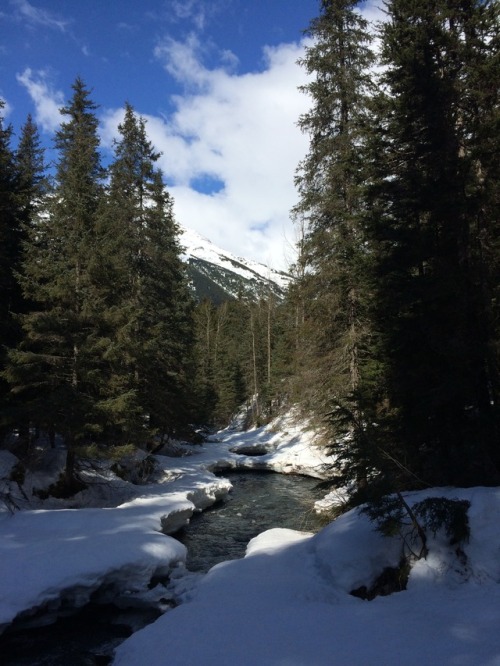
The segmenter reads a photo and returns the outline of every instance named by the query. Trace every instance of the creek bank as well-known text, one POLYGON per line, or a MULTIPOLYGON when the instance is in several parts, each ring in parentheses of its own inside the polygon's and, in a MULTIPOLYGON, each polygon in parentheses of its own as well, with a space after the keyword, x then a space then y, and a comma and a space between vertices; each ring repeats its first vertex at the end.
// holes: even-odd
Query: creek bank
POLYGON ((181 565, 176 572, 176 579, 171 582, 169 576, 153 580, 149 607, 143 597, 143 605, 124 596, 117 597, 116 592, 103 590, 92 595, 89 603, 70 617, 57 619, 50 627, 40 627, 36 624, 49 620, 47 614, 41 613, 31 619, 32 629, 29 620, 15 622, 11 628, 0 640, 0 648, 5 666, 21 666, 35 663, 32 655, 45 654, 44 664, 54 666, 102 664, 108 663, 114 648, 133 633, 157 619, 161 614, 177 604, 181 597, 190 592, 197 579, 189 572, 204 572, 219 562, 242 557, 251 538, 271 527, 286 527, 314 531, 320 526, 312 511, 314 500, 319 494, 317 480, 305 477, 284 476, 269 472, 229 472, 226 479, 232 486, 231 492, 201 513, 197 514, 175 537, 188 548, 186 570, 181 565))
MULTIPOLYGON (((155 455, 155 481, 138 486, 119 478, 108 469, 88 470, 89 488, 68 501, 31 497, 29 490, 36 487, 39 480, 33 476, 26 479, 26 486, 17 499, 29 508, 11 514, 7 509, 0 511, 0 584, 2 591, 0 602, 0 622, 5 627, 21 616, 23 621, 52 622, 58 614, 95 601, 129 603, 131 608, 145 605, 172 604, 172 597, 180 597, 196 583, 197 576, 182 568, 187 549, 177 540, 169 536, 209 507, 225 498, 232 487, 229 480, 215 476, 211 470, 238 468, 256 469, 256 457, 242 454, 240 445, 246 446, 255 441, 268 452, 258 458, 267 470, 296 472, 322 478, 325 460, 313 444, 313 434, 289 422, 284 429, 282 419, 267 427, 244 432, 233 429, 223 431, 202 446, 177 445, 175 455, 155 455), (151 584, 169 576, 175 578, 173 592, 151 584)), ((9 491, 14 489, 8 475, 16 461, 9 455, 4 466, 8 473, 0 480, 9 491)), ((244 549, 245 543, 243 536, 239 545, 244 549)))

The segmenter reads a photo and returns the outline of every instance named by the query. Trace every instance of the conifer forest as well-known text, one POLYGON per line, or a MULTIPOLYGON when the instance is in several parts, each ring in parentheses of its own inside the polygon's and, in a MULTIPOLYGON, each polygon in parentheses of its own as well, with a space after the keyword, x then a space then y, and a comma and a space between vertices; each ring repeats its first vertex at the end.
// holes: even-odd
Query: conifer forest
POLYGON ((384 492, 444 485, 500 485, 500 201, 499 164, 500 4, 495 0, 386 0, 386 21, 373 27, 360 15, 355 0, 323 0, 306 33, 311 38, 299 65, 310 75, 302 90, 310 102, 309 111, 296 120, 309 141, 309 150, 295 170, 297 202, 291 212, 300 236, 290 285, 283 301, 264 289, 253 300, 246 295, 220 303, 196 299, 184 266, 175 209, 143 119, 128 102, 110 164, 102 164, 96 101, 90 83, 76 77, 54 140, 55 162, 48 165, 34 119, 15 129, 0 119, 0 443, 15 430, 27 453, 35 433, 41 430, 63 439, 68 449, 64 492, 75 489, 75 460, 89 451, 136 444, 152 450, 168 436, 195 440, 200 428, 224 426, 243 403, 251 404, 253 422, 262 423, 292 405, 313 420, 332 459, 338 485, 353 484, 357 503, 384 492))

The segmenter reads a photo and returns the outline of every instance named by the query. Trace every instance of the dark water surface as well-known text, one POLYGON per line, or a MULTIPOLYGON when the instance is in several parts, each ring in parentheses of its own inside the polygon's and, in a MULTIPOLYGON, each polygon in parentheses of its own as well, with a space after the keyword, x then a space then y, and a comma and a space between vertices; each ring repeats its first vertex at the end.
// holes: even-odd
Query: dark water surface
POLYGON ((320 520, 313 510, 313 503, 324 496, 326 491, 318 488, 319 480, 308 477, 285 475, 268 472, 229 472, 222 475, 231 481, 233 489, 224 501, 193 517, 189 525, 175 536, 188 548, 187 568, 192 571, 205 571, 221 561, 240 558, 244 556, 248 542, 263 531, 276 527, 315 532, 321 528, 320 520))
MULTIPOLYGON (((174 536, 188 547, 187 568, 192 571, 205 571, 221 561, 243 557, 249 540, 265 530, 275 527, 283 527, 305 531, 317 531, 322 525, 313 511, 314 501, 324 496, 325 491, 318 488, 318 480, 305 477, 262 472, 229 472, 222 475, 233 483, 233 489, 226 499, 194 517, 189 525, 174 536)), ((157 618, 159 612, 143 610, 141 619, 137 620, 137 609, 129 612, 136 616, 132 622, 125 612, 114 607, 91 604, 73 615, 48 626, 7 632, 0 637, 0 666, 92 666, 111 663, 112 650, 131 633, 129 625, 146 624, 157 618)))

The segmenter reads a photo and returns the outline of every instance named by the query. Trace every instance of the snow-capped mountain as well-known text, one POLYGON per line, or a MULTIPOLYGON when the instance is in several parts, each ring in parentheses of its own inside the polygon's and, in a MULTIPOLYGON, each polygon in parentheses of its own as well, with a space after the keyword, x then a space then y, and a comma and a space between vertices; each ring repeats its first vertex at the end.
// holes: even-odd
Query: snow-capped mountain
POLYGON ((182 258, 187 263, 189 276, 199 299, 207 298, 217 303, 242 295, 255 298, 260 295, 265 296, 271 293, 278 298, 283 298, 286 289, 291 280, 291 276, 281 271, 277 271, 254 261, 236 257, 229 252, 220 248, 194 231, 181 226, 180 243, 183 249, 182 258))

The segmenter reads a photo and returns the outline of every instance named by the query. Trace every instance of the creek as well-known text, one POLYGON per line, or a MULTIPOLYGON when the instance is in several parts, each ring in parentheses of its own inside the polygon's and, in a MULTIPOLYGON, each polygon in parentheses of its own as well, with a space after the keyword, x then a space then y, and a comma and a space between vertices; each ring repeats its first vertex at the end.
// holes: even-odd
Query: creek
POLYGON ((287 528, 303 531, 318 531, 322 523, 313 509, 314 502, 325 495, 325 490, 318 488, 319 481, 313 478, 293 475, 284 475, 271 472, 226 472, 222 475, 231 481, 233 488, 226 499, 192 518, 188 526, 175 535, 188 549, 187 568, 192 571, 206 571, 219 562, 243 557, 248 543, 251 539, 266 530, 275 527, 287 528))
MULTIPOLYGON (((224 500, 192 518, 190 524, 175 535, 188 549, 187 567, 190 571, 205 572, 220 561, 243 557, 249 540, 265 530, 275 527, 282 527, 304 531, 317 531, 322 525, 313 510, 314 501, 324 496, 325 491, 318 488, 319 480, 306 477, 276 474, 271 472, 223 472, 223 476, 230 479, 233 489, 224 500)), ((48 626, 32 628, 22 627, 10 629, 0 637, 1 666, 91 666, 110 663, 113 649, 133 632, 129 625, 142 626, 158 618, 158 612, 144 610, 139 613, 136 609, 128 613, 109 605, 103 606, 91 603, 83 609, 48 626)))

